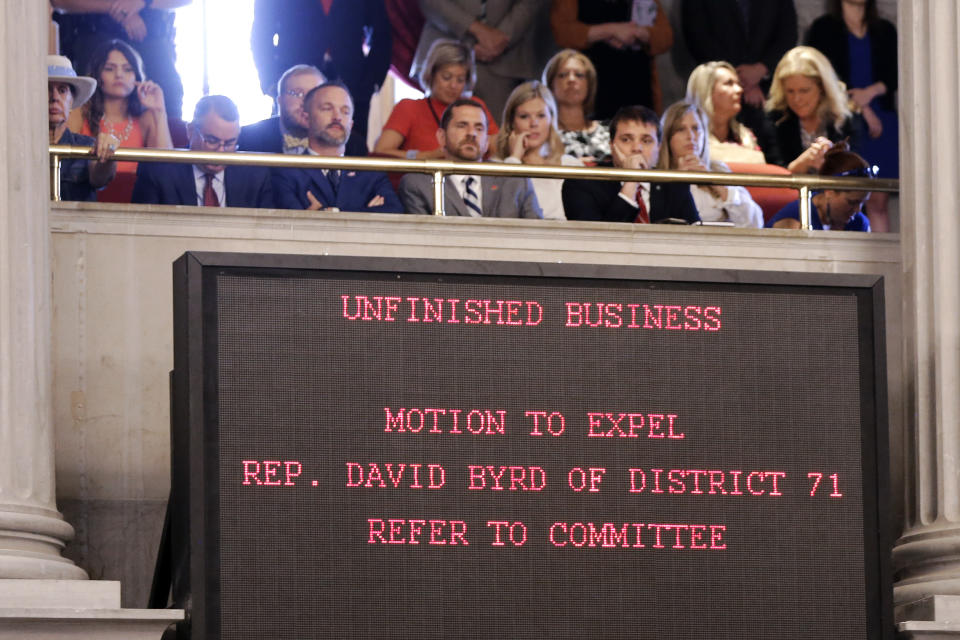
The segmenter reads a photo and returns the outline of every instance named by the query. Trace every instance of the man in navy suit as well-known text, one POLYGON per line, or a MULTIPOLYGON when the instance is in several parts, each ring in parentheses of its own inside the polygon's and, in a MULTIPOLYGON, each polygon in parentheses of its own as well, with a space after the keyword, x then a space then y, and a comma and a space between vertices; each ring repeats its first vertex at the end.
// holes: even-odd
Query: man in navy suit
MULTIPOLYGON (((624 182, 601 180, 569 179, 564 181, 562 192, 564 208, 568 220, 653 223, 674 219, 682 220, 692 224, 700 219, 687 184, 624 182)), ((620 108, 610 123, 613 164, 617 168, 646 170, 656 166, 659 155, 661 133, 659 120, 653 111, 643 105, 620 108)))
POLYGON ((316 66, 299 64, 286 70, 278 82, 276 101, 279 115, 242 127, 238 144, 238 150, 274 153, 302 154, 308 146, 307 133, 308 122, 304 106, 304 98, 310 90, 326 81, 324 76, 316 66))
MULTIPOLYGON (((141 162, 138 166, 137 177, 132 196, 133 203, 227 207, 245 207, 270 208, 274 207, 269 170, 262 167, 232 166, 200 164, 141 162)), ((187 126, 191 151, 235 151, 240 128, 238 108, 229 98, 219 95, 201 97, 196 106, 193 121, 187 126)))
MULTIPOLYGON (((332 211, 354 211, 392 213, 402 212, 402 207, 385 174, 381 172, 345 171, 326 169, 276 168, 273 172, 273 186, 278 208, 332 211)), ((340 83, 325 83, 311 90, 304 98, 304 108, 308 117, 308 147, 305 154, 320 156, 343 156, 353 123, 353 104, 349 91, 340 83)))

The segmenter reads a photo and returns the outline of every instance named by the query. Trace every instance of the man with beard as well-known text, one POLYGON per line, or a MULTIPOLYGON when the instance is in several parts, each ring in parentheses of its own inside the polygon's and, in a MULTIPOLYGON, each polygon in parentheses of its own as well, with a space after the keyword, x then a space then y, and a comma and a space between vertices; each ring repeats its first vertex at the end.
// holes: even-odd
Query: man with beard
MULTIPOLYGON (((278 168, 273 171, 273 185, 278 208, 323 211, 352 211, 396 213, 401 211, 401 205, 385 174, 380 172, 343 171, 335 169, 278 168)), ((307 116, 308 145, 304 153, 308 155, 342 157, 352 129, 354 109, 351 96, 346 87, 338 83, 325 83, 312 89, 304 98, 304 110, 307 116)))
POLYGON ((319 69, 311 65, 300 64, 289 68, 283 74, 278 82, 276 99, 279 115, 242 127, 238 143, 238 150, 275 153, 302 154, 308 145, 307 136, 307 117, 303 107, 304 98, 310 90, 327 81, 319 69))
MULTIPOLYGON (((497 176, 449 175, 445 181, 444 190, 445 215, 476 217, 525 218, 542 218, 542 211, 535 194, 531 181, 527 178, 497 176)), ((470 99, 459 99, 450 104, 444 112, 436 135, 447 160, 477 163, 482 160, 488 146, 488 125, 484 110, 478 102, 470 99)), ((398 191, 407 213, 432 214, 434 209, 432 176, 412 172, 401 179, 398 191)))
MULTIPOLYGON (((222 165, 174 163, 156 163, 142 162, 138 164, 137 177, 132 196, 132 202, 136 203, 217 207, 246 207, 273 208, 273 199, 269 172, 266 168, 237 165, 226 166, 222 165)), ((202 97, 197 103, 192 121, 187 127, 191 150, 209 152, 235 152, 240 129, 238 109, 231 99, 221 95, 211 95, 202 97)))

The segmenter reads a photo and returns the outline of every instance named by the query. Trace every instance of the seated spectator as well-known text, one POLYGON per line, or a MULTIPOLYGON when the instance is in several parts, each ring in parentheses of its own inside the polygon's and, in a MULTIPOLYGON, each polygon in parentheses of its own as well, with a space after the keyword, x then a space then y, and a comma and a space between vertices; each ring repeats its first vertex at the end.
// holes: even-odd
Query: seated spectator
POLYGON ((238 150, 249 151, 292 154, 302 154, 308 145, 307 132, 307 116, 303 106, 304 97, 313 88, 325 82, 323 74, 314 66, 300 64, 287 69, 278 81, 276 102, 279 114, 241 128, 238 144, 238 150))
MULTIPOLYGON (((861 212, 864 203, 870 196, 870 192, 833 190, 829 189, 815 193, 811 198, 811 226, 815 230, 871 231, 868 218, 861 212)), ((845 142, 838 142, 826 154, 819 173, 824 176, 874 178, 876 174, 872 166, 858 154, 851 152, 845 142)), ((766 227, 790 229, 801 229, 798 200, 786 206, 767 223, 766 227)))
MULTIPOLYGON (((136 203, 219 207, 244 207, 269 208, 274 205, 269 172, 266 168, 237 165, 188 164, 184 163, 144 163, 139 164, 132 202, 136 203)), ((202 97, 197 103, 192 122, 188 124, 191 150, 207 152, 222 150, 228 152, 236 150, 240 127, 237 106, 228 98, 219 94, 202 97)))
MULTIPOLYGON (((620 182, 607 180, 568 179, 564 181, 562 192, 565 212, 568 220, 585 220, 632 223, 649 223, 681 221, 691 224, 700 220, 688 185, 677 183, 620 182)), ((655 112, 644 106, 621 107, 612 120, 610 126, 612 157, 612 167, 643 170, 654 168, 659 160, 661 133, 659 120, 655 112)))
MULTIPOLYGON (((451 175, 445 179, 444 196, 446 215, 511 218, 542 218, 542 212, 530 180, 526 178, 495 176, 451 175)), ((488 148, 488 125, 485 111, 480 103, 470 99, 460 99, 453 102, 444 112, 436 135, 447 160, 467 162, 480 162, 488 148)), ((434 214, 434 192, 432 176, 418 173, 409 173, 401 180, 398 192, 407 213, 434 214)))
POLYGON ((550 18, 555 39, 558 45, 583 51, 596 67, 598 78, 598 88, 596 100, 596 116, 602 119, 610 118, 621 105, 642 105, 656 109, 660 109, 661 93, 654 63, 655 56, 669 50, 673 44, 673 31, 667 16, 659 0, 553 0, 550 18))
MULTIPOLYGON (((278 208, 324 211, 344 211, 392 213, 402 212, 401 205, 385 174, 380 172, 348 171, 329 169, 278 168, 273 171, 273 187, 278 208)), ((349 91, 340 83, 325 83, 311 90, 304 98, 304 108, 307 112, 309 145, 304 153, 308 155, 342 157, 353 126, 353 104, 349 91)))
POLYGON ((763 164, 767 162, 753 131, 736 119, 741 112, 743 91, 736 70, 730 63, 723 61, 713 61, 698 65, 688 77, 686 100, 698 103, 708 118, 709 148, 710 157, 715 161, 763 164))
MULTIPOLYGON (((444 157, 444 151, 439 146, 436 133, 445 109, 452 103, 462 97, 469 97, 476 80, 476 73, 472 51, 463 44, 448 40, 438 40, 433 45, 421 70, 420 82, 427 96, 418 100, 404 99, 395 105, 374 148, 374 154, 411 159, 436 159, 444 157)), ((484 102, 478 98, 473 99, 483 108, 492 135, 497 134, 498 128, 491 113, 484 102)))
POLYGON ((579 159, 589 167, 609 160, 610 153, 610 140, 608 127, 600 121, 587 119, 593 111, 597 88, 597 74, 592 62, 584 54, 572 49, 565 49, 556 54, 547 64, 542 75, 543 84, 551 89, 557 102, 558 112, 557 124, 565 147, 565 153, 579 159))
POLYGON ((825 154, 835 142, 855 135, 847 102, 846 86, 838 78, 831 64, 824 55, 812 47, 798 46, 787 52, 776 67, 766 108, 776 129, 777 151, 778 155, 774 163, 787 167, 794 174, 816 173, 823 164, 825 154))
MULTIPOLYGON (((564 153, 564 146, 556 129, 556 106, 552 95, 548 89, 538 81, 530 81, 519 86, 511 93, 503 114, 503 126, 494 140, 492 156, 507 163, 539 165, 547 164, 569 166, 583 166, 582 161, 564 153)), ((531 180, 545 219, 565 219, 561 194, 562 180, 558 179, 533 177, 531 180)))
MULTIPOLYGON (((721 162, 711 162, 710 149, 706 144, 707 119, 704 113, 692 102, 681 101, 669 106, 662 119, 663 143, 657 168, 666 170, 730 172, 729 168, 721 162)), ((742 186, 700 185, 689 185, 692 196, 701 220, 708 222, 732 222, 735 226, 758 228, 763 227, 763 214, 760 206, 755 203, 746 189, 742 186)))
POLYGON ((100 132, 96 139, 71 132, 67 124, 72 109, 83 105, 93 94, 96 88, 96 82, 93 78, 77 75, 69 59, 58 55, 47 55, 49 143, 70 146, 91 146, 95 148, 97 159, 73 158, 62 159, 60 165, 60 196, 62 200, 81 201, 95 201, 96 190, 104 187, 115 176, 116 162, 108 160, 120 141, 109 132, 100 132))
MULTIPOLYGON (((98 82, 98 87, 91 99, 75 116, 71 123, 71 129, 84 135, 96 136, 103 130, 119 138, 119 148, 156 148, 169 149, 173 147, 166 114, 163 92, 157 83, 145 80, 140 56, 130 45, 120 40, 110 40, 99 47, 91 56, 89 72, 98 82)), ((97 194, 97 199, 102 202, 130 203, 137 171, 137 162, 118 162, 116 178, 104 189, 97 194)))

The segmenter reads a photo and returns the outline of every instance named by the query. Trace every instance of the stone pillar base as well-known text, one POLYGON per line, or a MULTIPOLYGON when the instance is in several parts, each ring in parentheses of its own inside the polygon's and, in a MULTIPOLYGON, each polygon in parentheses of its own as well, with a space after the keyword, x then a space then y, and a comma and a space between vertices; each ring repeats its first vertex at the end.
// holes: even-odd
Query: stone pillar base
POLYGON ((895 607, 895 617, 897 621, 897 630, 900 637, 906 640, 955 640, 960 639, 960 596, 937 595, 925 597, 919 600, 895 607))
POLYGON ((0 579, 28 579, 33 578, 87 580, 87 573, 71 561, 61 556, 65 542, 73 538, 73 528, 55 511, 42 508, 0 504, 0 579))
POLYGON ((906 534, 899 539, 893 551, 893 561, 897 580, 894 589, 894 602, 898 605, 917 602, 932 594, 939 596, 960 596, 960 528, 953 526, 939 528, 927 527, 906 534))

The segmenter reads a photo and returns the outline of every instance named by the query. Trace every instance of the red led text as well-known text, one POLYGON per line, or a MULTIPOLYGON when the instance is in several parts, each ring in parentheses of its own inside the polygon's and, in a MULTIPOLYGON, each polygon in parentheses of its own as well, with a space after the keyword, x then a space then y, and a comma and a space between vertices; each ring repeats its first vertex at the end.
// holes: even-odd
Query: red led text
POLYGON ((571 328, 586 327, 592 328, 665 330, 714 332, 721 329, 721 307, 717 306, 671 305, 628 304, 596 302, 566 302, 566 327, 571 328))
POLYGON ((400 463, 386 463, 379 465, 375 463, 362 464, 354 462, 346 462, 347 478, 345 487, 352 488, 362 487, 367 488, 397 488, 401 487, 415 489, 440 489, 446 484, 446 474, 444 469, 440 464, 400 463))
POLYGON ((432 545, 458 545, 469 546, 466 536, 467 530, 466 522, 457 520, 425 519, 390 519, 368 518, 368 544, 403 544, 416 545, 422 543, 432 545))
POLYGON ((243 460, 243 485, 274 486, 295 486, 294 479, 302 474, 302 464, 298 461, 269 461, 243 460))
POLYGON ((675 430, 676 414, 609 413, 605 412, 587 412, 589 426, 588 437, 623 438, 639 438, 642 430, 646 429, 646 437, 656 439, 684 439, 684 433, 675 430))
POLYGON ((779 481, 786 477, 786 472, 780 471, 707 470, 687 469, 653 469, 629 468, 629 493, 678 494, 706 495, 759 496, 782 497, 779 481))
POLYGON ((444 433, 455 434, 469 433, 475 435, 505 435, 506 411, 501 409, 491 410, 470 409, 414 408, 401 408, 394 410, 389 407, 384 407, 385 417, 385 427, 384 432, 409 433, 417 434, 421 433, 440 434, 444 433))
POLYGON ((550 526, 548 539, 555 547, 598 548, 666 549, 723 550, 727 548, 723 536, 726 531, 726 525, 678 524, 611 523, 598 524, 577 522, 573 523, 555 522, 550 526))

